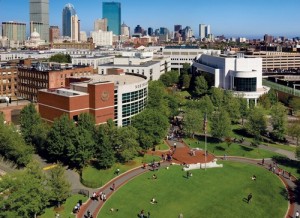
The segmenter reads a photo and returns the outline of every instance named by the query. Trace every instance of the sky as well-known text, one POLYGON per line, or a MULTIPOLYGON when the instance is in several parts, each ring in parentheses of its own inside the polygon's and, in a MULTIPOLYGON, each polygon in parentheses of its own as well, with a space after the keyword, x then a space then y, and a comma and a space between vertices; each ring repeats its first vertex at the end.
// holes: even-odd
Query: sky
MULTIPOLYGON (((139 24, 145 29, 151 27, 154 29, 161 27, 166 27, 173 32, 175 24, 180 24, 184 27, 189 26, 193 29, 195 37, 198 37, 199 31, 199 24, 209 24, 211 27, 211 31, 215 36, 224 34, 227 37, 263 38, 264 34, 279 36, 293 37, 300 36, 300 15, 299 11, 300 5, 300 0, 199 0, 119 0, 121 3, 122 19, 132 30, 139 24)), ((93 30, 93 23, 98 18, 102 18, 102 4, 103 0, 49 0, 49 9, 50 25, 58 25, 61 29, 62 17, 62 10, 67 3, 73 4, 78 16, 81 21, 81 30, 85 31, 88 33, 93 30)), ((0 0, 0 22, 9 21, 15 21, 29 23, 29 0, 0 0)))

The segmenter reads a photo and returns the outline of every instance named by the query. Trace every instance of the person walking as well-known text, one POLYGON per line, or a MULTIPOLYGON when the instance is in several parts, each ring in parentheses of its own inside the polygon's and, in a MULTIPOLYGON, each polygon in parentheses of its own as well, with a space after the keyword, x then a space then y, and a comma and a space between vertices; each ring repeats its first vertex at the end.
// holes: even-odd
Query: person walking
POLYGON ((297 210, 295 214, 295 218, 299 218, 299 211, 297 210))
POLYGON ((247 203, 250 203, 253 196, 252 197, 252 193, 250 193, 247 198, 247 203))
POLYGON ((263 157, 262 162, 263 167, 264 165, 264 163, 265 161, 263 157))

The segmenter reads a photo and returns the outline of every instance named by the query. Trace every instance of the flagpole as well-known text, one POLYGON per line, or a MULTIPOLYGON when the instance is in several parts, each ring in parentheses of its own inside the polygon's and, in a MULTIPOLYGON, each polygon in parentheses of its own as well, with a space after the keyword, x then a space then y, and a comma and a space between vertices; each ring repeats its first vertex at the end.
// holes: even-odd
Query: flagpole
POLYGON ((204 131, 205 135, 205 172, 206 170, 207 155, 207 137, 206 130, 207 126, 206 128, 207 122, 206 124, 207 120, 207 116, 205 112, 205 133, 204 131))

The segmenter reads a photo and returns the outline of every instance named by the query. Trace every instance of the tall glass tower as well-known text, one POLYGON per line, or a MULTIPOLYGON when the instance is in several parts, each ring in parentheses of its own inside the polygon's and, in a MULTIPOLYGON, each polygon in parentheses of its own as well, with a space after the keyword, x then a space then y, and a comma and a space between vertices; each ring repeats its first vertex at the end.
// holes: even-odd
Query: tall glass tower
POLYGON ((42 40, 46 40, 48 43, 49 39, 49 0, 30 0, 30 22, 39 23, 42 25, 40 35, 42 40))
POLYGON ((71 37, 72 27, 72 16, 76 15, 76 12, 73 5, 69 3, 67 4, 66 4, 63 10, 62 15, 62 30, 63 36, 67 36, 71 37))
POLYGON ((108 24, 107 22, 108 27, 108 31, 112 31, 114 35, 121 35, 121 3, 117 2, 103 2, 102 8, 102 12, 103 18, 107 18, 108 24))

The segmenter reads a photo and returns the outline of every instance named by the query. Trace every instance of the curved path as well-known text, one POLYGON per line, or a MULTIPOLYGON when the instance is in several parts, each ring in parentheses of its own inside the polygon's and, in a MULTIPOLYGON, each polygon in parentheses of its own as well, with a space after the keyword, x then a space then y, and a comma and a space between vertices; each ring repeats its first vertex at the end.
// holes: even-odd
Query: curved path
MULTIPOLYGON (((195 150, 195 156, 190 154, 190 149, 182 142, 176 140, 176 148, 175 153, 173 148, 168 151, 154 151, 149 153, 154 155, 169 154, 167 153, 173 154, 172 162, 164 161, 161 162, 161 167, 167 166, 173 163, 181 164, 184 163, 188 164, 197 163, 204 163, 205 157, 204 152, 200 150, 195 150)), ((153 168, 147 167, 145 168, 139 167, 126 172, 118 176, 106 184, 95 192, 98 194, 101 192, 105 193, 107 199, 119 188, 123 185, 137 176, 147 172, 153 168), (111 190, 112 184, 115 184, 115 191, 111 190)), ((296 178, 292 176, 291 181, 287 175, 278 175, 281 180, 285 186, 288 192, 289 196, 289 207, 285 217, 290 218, 294 217, 296 210, 300 210, 299 202, 295 201, 295 197, 294 193, 296 186, 296 178)), ((101 208, 105 203, 101 200, 93 200, 90 198, 87 202, 83 204, 80 210, 77 215, 78 218, 84 218, 88 211, 96 218, 101 208)), ((241 157, 230 156, 225 159, 232 161, 237 161, 243 163, 251 164, 255 165, 259 167, 263 167, 268 170, 269 168, 269 164, 273 164, 273 161, 270 159, 265 159, 264 165, 261 164, 261 160, 245 158, 241 157)), ((206 157, 207 162, 209 162, 215 158, 217 158, 211 154, 206 157)), ((174 145, 174 141, 167 141, 168 144, 172 146, 174 145)), ((223 155, 222 157, 216 157, 219 159, 223 159, 223 155)))

